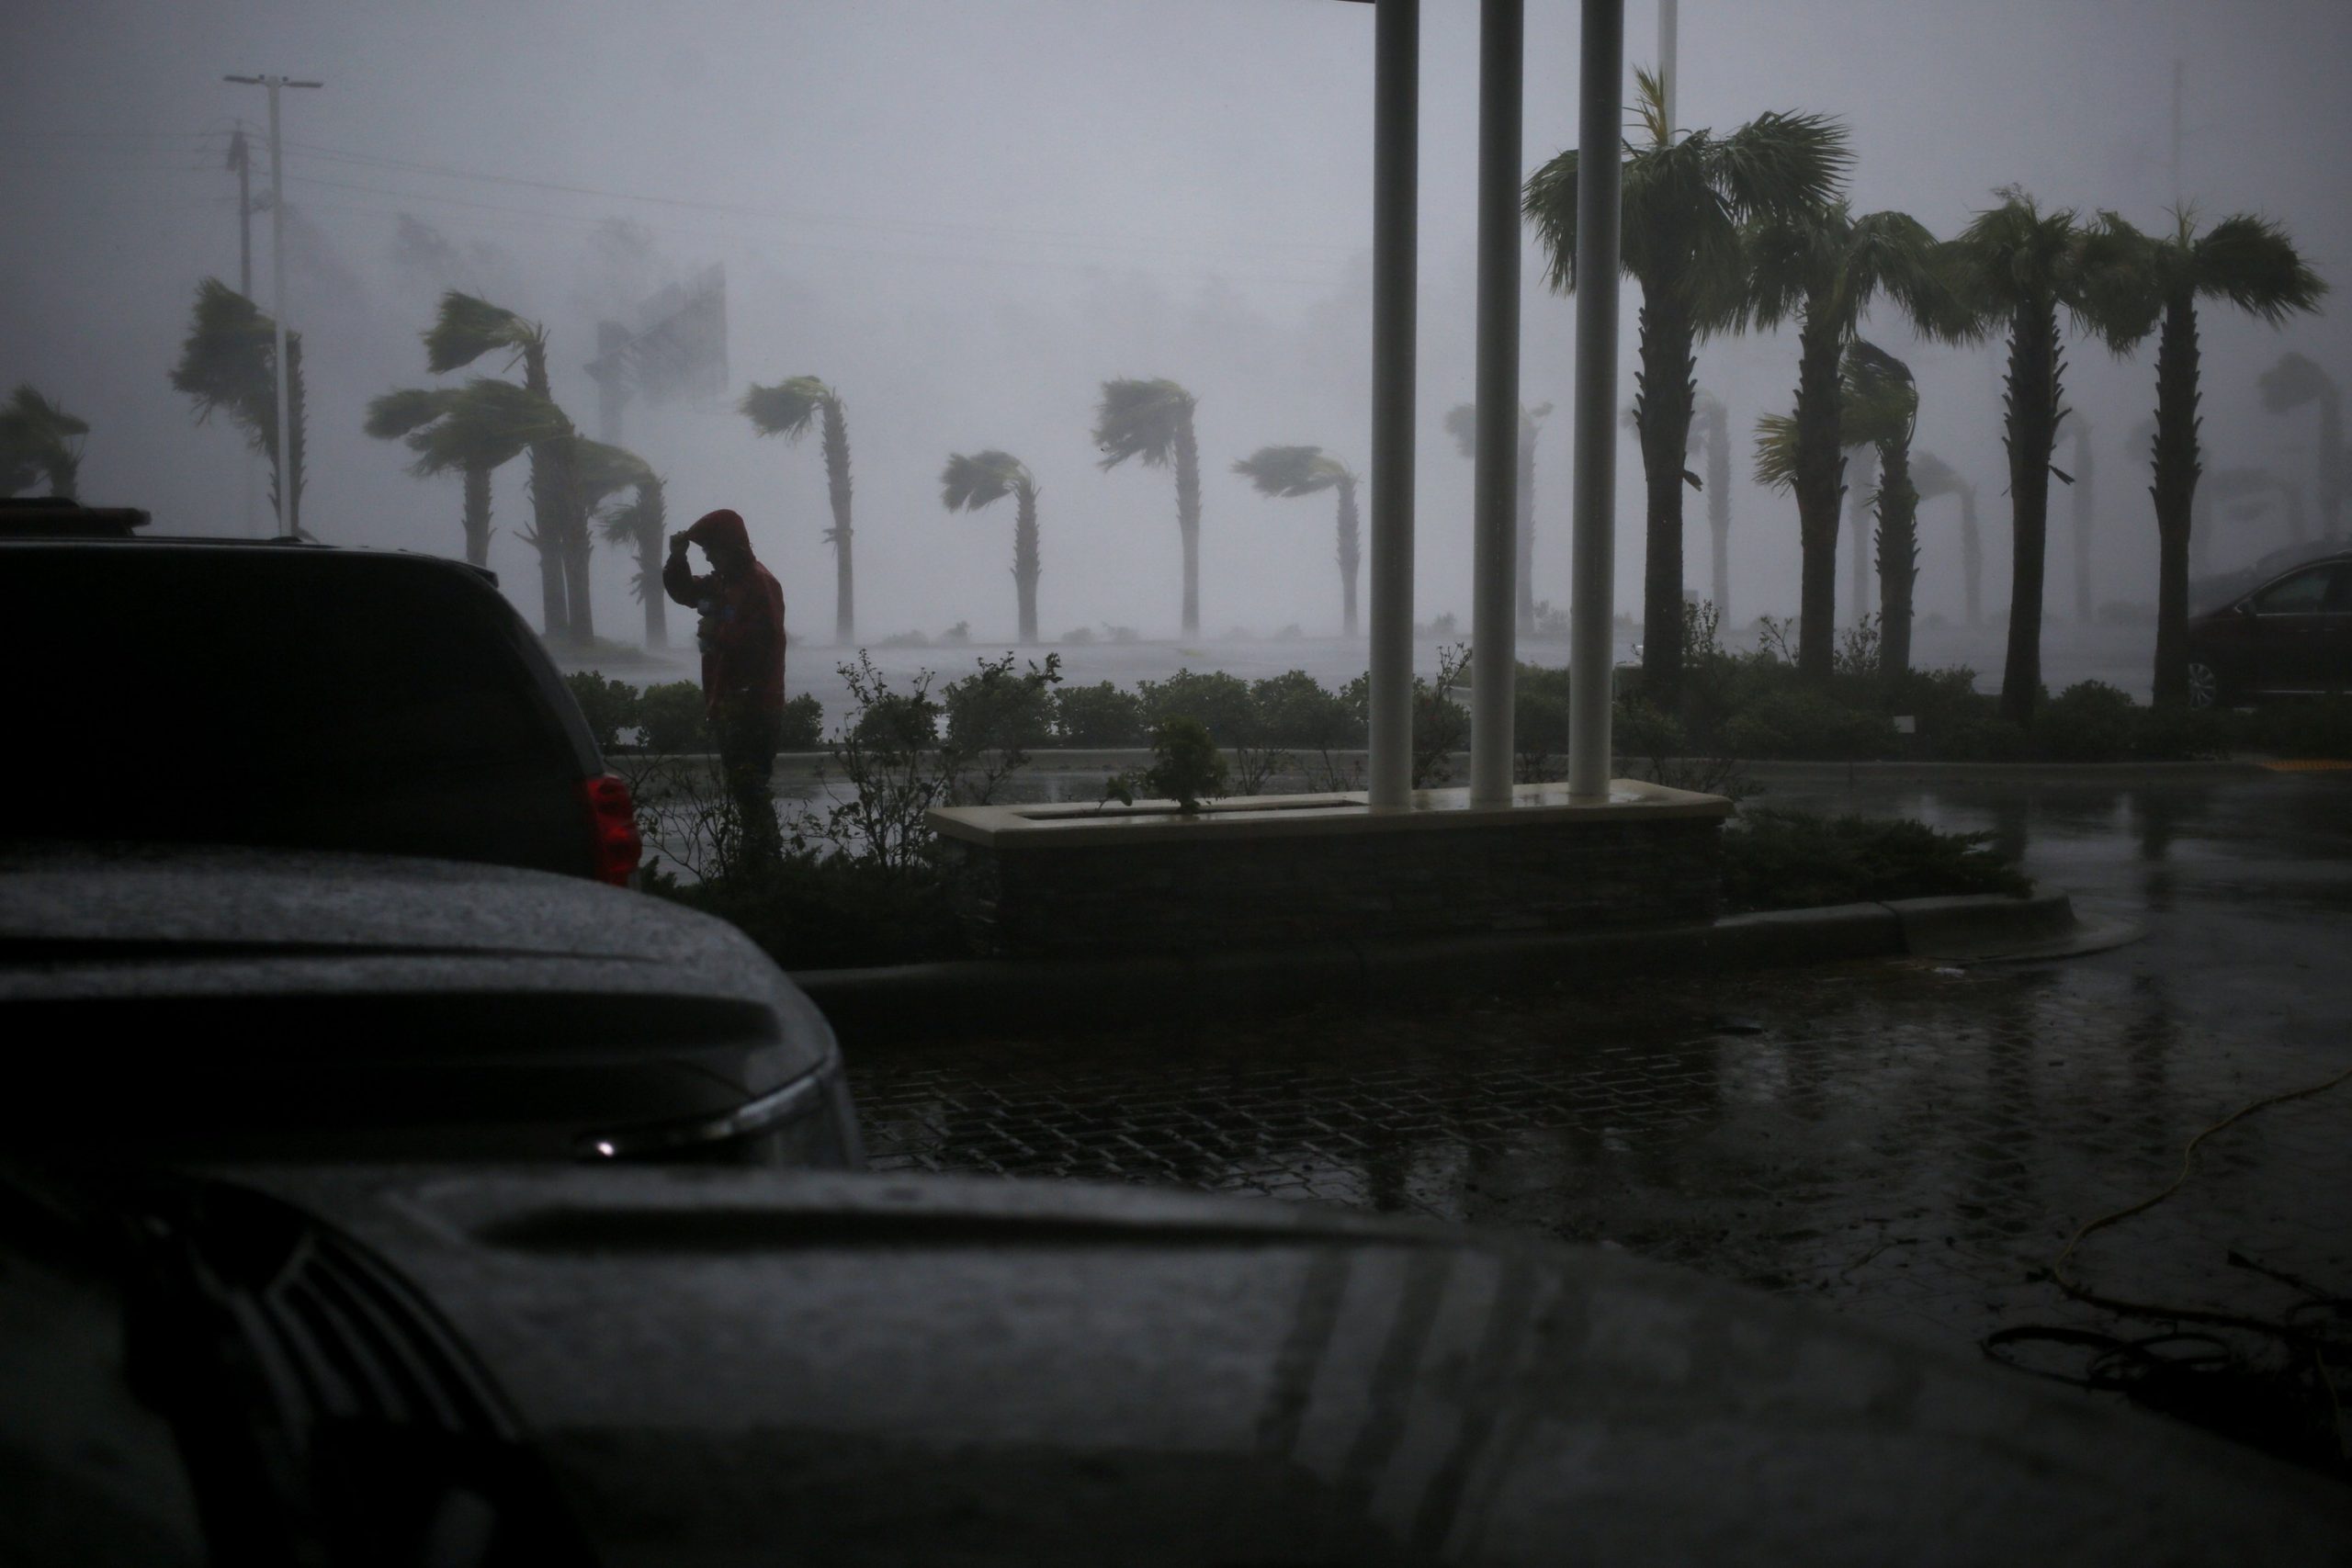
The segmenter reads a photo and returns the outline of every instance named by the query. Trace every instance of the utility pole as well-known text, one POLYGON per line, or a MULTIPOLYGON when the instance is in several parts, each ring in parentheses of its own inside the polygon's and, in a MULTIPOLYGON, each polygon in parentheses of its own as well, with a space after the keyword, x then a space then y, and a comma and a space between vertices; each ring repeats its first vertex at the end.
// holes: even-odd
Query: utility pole
POLYGON ((270 141, 274 338, 276 364, 277 502, 278 536, 289 538, 294 536, 291 514, 294 483, 290 459, 289 405, 282 180, 282 147, 279 102, 280 88, 321 88, 322 82, 293 80, 278 73, 248 76, 230 75, 223 79, 233 84, 264 85, 267 89, 270 141))
POLYGON ((238 201, 240 225, 240 293, 250 299, 252 288, 250 217, 253 211, 250 190, 250 152, 241 119, 228 146, 227 165, 236 171, 239 182, 238 201))
POLYGON ((1679 44, 1679 0, 1659 0, 1658 28, 1658 76, 1661 91, 1661 102, 1669 141, 1675 124, 1679 44))
POLYGON ((2173 205, 2177 212, 2184 207, 2185 197, 2182 165, 2184 81, 2184 62, 2177 58, 2173 63, 2173 74, 2171 102, 2170 164, 2173 205))

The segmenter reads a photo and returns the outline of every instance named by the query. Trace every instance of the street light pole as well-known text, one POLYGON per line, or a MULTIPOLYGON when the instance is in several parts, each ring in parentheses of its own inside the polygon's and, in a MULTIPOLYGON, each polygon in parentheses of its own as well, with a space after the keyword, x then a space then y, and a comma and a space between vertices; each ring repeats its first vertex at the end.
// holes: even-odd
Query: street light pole
POLYGON ((1622 179, 1622 78, 1623 53, 1623 0, 1583 0, 1579 70, 1579 118, 1572 522, 1571 662, 1569 792, 1573 800, 1601 801, 1609 795, 1611 752, 1611 639, 1622 179))
POLYGON ((281 150, 280 88, 320 88, 322 82, 292 80, 279 73, 251 76, 229 75, 223 79, 233 84, 264 85, 267 89, 271 170, 273 306, 276 377, 276 448, 278 536, 291 538, 296 534, 291 521, 294 481, 290 462, 289 395, 281 150))

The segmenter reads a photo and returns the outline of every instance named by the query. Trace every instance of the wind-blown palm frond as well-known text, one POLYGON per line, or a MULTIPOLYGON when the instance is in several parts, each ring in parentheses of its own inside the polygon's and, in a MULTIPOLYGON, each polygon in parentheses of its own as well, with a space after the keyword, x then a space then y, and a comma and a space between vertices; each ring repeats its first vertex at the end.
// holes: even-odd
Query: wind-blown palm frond
POLYGON ((442 296, 435 323, 421 333, 426 348, 428 369, 439 375, 465 367, 492 350, 504 349, 518 353, 545 346, 546 335, 544 329, 490 301, 451 288, 442 296))
POLYGON ((189 334, 183 344, 181 358, 170 376, 172 387, 191 398, 199 424, 220 411, 246 427, 256 449, 266 446, 266 430, 275 420, 274 322, 249 300, 215 278, 199 283, 189 334))
POLYGON ((815 376, 798 376, 770 386, 752 385, 738 405, 760 435, 781 435, 795 442, 807 434, 825 404, 838 400, 833 390, 815 376))
POLYGON ((1134 457, 1148 467, 1168 467, 1174 461, 1179 433, 1196 404, 1193 395, 1173 380, 1125 378, 1103 381, 1092 436, 1103 455, 1097 465, 1107 471, 1134 457))
POLYGON ((458 389, 437 388, 396 389, 370 400, 364 423, 365 434, 380 440, 401 439, 449 412, 461 394, 458 389))
POLYGON ((987 449, 971 455, 951 454, 941 473, 942 501, 946 510, 977 512, 1020 490, 1024 483, 1032 483, 1026 466, 1008 453, 999 449, 987 449))
POLYGON ((420 477, 476 468, 497 468, 533 446, 573 435, 572 423, 552 400, 514 383, 489 378, 474 378, 459 389, 449 389, 438 418, 410 430, 405 444, 418 456, 411 469, 420 477))
POLYGON ((0 406, 0 471, 4 471, 8 494, 23 488, 37 475, 48 479, 52 496, 72 497, 81 456, 76 441, 89 432, 87 423, 69 413, 28 383, 18 385, 6 404, 0 406))
POLYGON ((605 443, 582 438, 574 446, 576 467, 573 479, 580 491, 580 504, 587 513, 594 513, 616 492, 641 482, 652 473, 650 465, 633 452, 605 443))
POLYGON ((1907 365, 1866 341, 1857 340, 1848 347, 1842 368, 1842 429, 1845 439, 1851 445, 1881 446, 1898 440, 1907 440, 1917 412, 1918 394, 1907 365))
POLYGON ((1249 479, 1261 494, 1292 499, 1319 492, 1355 476, 1343 463, 1324 454, 1318 446, 1269 446, 1233 464, 1233 471, 1249 479))

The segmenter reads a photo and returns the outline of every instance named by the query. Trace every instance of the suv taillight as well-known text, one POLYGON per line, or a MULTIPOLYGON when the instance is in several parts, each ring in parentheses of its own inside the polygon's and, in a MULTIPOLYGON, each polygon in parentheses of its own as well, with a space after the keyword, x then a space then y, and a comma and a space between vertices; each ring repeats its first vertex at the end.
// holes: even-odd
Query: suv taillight
POLYGON ((609 773, 583 779, 581 792, 589 815, 594 874, 597 880, 615 886, 628 886, 641 859, 643 843, 635 819, 633 798, 624 779, 609 773))

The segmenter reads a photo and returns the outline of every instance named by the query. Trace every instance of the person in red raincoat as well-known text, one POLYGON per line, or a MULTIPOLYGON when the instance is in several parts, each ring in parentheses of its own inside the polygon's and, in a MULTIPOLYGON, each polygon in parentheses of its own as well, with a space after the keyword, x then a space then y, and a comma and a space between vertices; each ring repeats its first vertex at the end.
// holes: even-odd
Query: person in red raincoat
POLYGON ((661 581, 671 599, 697 612, 706 705, 729 792, 742 824, 741 855, 747 863, 763 863, 778 858, 781 845, 770 782, 784 705, 785 607, 780 584, 754 558, 742 518, 731 509, 708 512, 682 533, 673 534, 661 581), (698 544, 713 570, 699 578, 692 572, 687 551, 698 544))

